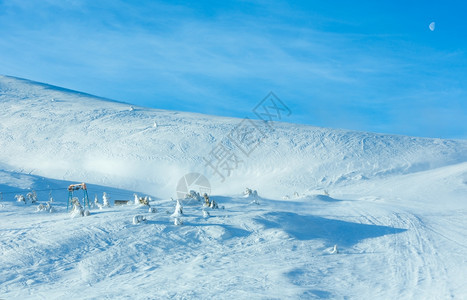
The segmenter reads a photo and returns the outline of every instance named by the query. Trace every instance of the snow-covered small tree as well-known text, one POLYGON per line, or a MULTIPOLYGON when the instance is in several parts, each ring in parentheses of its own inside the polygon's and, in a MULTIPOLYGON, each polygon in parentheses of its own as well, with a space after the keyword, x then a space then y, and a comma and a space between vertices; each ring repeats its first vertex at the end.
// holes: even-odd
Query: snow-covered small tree
POLYGON ((331 254, 335 254, 339 253, 338 249, 337 248, 337 244, 335 244, 333 248, 329 249, 329 253, 331 254))
POLYGON ((104 206, 100 203, 99 202, 98 197, 99 196, 95 195, 94 204, 94 206, 100 209, 104 208, 102 207, 104 206))
POLYGON ((206 194, 208 193, 204 193, 203 196, 205 201, 204 202, 204 206, 209 207, 210 207, 211 203, 211 201, 208 195, 206 194))
POLYGON ((137 194, 135 192, 134 197, 134 205, 139 205, 139 198, 137 194))
POLYGON ((78 198, 77 197, 73 197, 72 202, 72 207, 71 214, 73 218, 79 216, 84 216, 84 210, 78 198))
POLYGON ((214 209, 218 209, 218 205, 214 199, 211 200, 210 208, 214 209))
POLYGON ((110 197, 105 193, 107 192, 103 192, 103 197, 102 195, 103 202, 103 206, 106 207, 110 207, 110 197))
POLYGON ((55 212, 55 208, 52 205, 53 200, 52 196, 48 202, 47 201, 46 208, 46 212, 47 210, 50 214, 51 213, 55 212))
POLYGON ((203 211, 203 218, 205 218, 206 219, 210 217, 210 213, 208 211, 204 210, 203 211))
POLYGON ((174 213, 173 212, 172 217, 178 217, 182 215, 183 215, 183 208, 179 200, 177 198, 177 200, 174 213))

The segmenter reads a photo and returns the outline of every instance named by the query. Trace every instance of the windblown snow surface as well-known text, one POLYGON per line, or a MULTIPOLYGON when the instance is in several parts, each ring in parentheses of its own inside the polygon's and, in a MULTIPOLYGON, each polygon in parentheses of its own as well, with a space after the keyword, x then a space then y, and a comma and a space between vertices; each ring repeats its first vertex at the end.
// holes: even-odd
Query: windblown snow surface
MULTIPOLYGON (((138 107, 60 88, 2 75, 0 79, 0 295, 2 299, 384 299, 467 299, 467 141, 422 138, 329 129, 287 123, 254 121, 259 138, 253 149, 246 154, 231 145, 230 174, 222 179, 207 162, 217 153, 219 143, 228 139, 243 120, 138 107), (183 225, 175 226, 173 216, 178 181, 186 174, 197 171, 207 177, 211 186, 210 196, 219 204, 219 209, 204 208, 196 201, 183 201, 183 225), (90 216, 73 218, 67 211, 68 184, 86 182, 91 202, 105 192, 114 200, 131 200, 129 205, 92 208, 90 216), (133 204, 133 193, 152 196, 150 204, 158 212, 149 214, 148 207, 133 204), (15 194, 26 194, 34 189, 40 201, 36 204, 15 202, 15 194), (55 212, 36 211, 38 204, 45 204, 51 195, 55 212), (243 197, 245 187, 257 190, 259 197, 243 197), (142 215, 147 221, 134 225, 132 221, 135 215, 142 215), (203 209, 211 215, 203 217, 203 209)), ((245 117, 253 117, 254 104, 245 109, 245 117)))

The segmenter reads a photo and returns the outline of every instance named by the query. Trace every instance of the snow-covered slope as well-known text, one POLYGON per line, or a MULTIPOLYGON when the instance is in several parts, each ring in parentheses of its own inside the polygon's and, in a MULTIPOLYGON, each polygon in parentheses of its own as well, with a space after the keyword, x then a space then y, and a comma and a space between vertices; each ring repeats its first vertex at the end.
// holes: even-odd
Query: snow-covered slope
MULTIPOLYGON (((329 129, 275 122, 270 128, 258 120, 252 128, 262 131, 260 144, 247 155, 227 142, 228 152, 241 160, 223 182, 206 163, 218 143, 233 133, 243 120, 137 107, 47 85, 10 77, 0 77, 0 197, 0 298, 11 299, 286 299, 467 299, 466 276, 467 234, 467 141, 420 138, 329 129), (91 198, 106 192, 115 200, 131 199, 134 192, 151 194, 154 200, 150 203, 157 213, 149 213, 146 206, 130 205, 91 209, 91 216, 73 218, 66 212, 67 186, 75 182, 87 182, 91 198), (172 215, 177 182, 188 172, 202 172, 211 182, 212 196, 221 208, 208 210, 195 201, 184 203, 183 226, 175 226, 172 215), (38 191, 39 203, 44 203, 52 193, 55 214, 37 210, 37 205, 14 202, 14 195, 34 190, 38 191), (240 194, 247 187, 257 189, 260 197, 245 198, 240 194), (143 215, 148 221, 136 225, 132 222, 134 215, 143 215)), ((246 107, 245 116, 254 116, 246 107)))
MULTIPOLYGON (((381 176, 410 173, 465 161, 467 157, 467 142, 442 140, 325 129, 316 127, 283 123, 274 123, 271 130, 260 122, 255 122, 264 133, 262 141, 248 156, 235 148, 230 152, 238 159, 230 163, 231 175, 223 181, 203 159, 210 161, 211 151, 243 120, 136 107, 132 111, 129 104, 113 102, 88 95, 28 81, 9 77, 0 77, 0 161, 7 169, 67 180, 88 181, 105 185, 139 190, 164 197, 173 196, 179 178, 190 172, 203 173, 208 177, 216 193, 231 193, 250 185, 260 189, 269 196, 277 196, 289 190, 301 192, 333 184, 381 176)), ((245 116, 252 116, 249 106, 245 110, 245 116)))

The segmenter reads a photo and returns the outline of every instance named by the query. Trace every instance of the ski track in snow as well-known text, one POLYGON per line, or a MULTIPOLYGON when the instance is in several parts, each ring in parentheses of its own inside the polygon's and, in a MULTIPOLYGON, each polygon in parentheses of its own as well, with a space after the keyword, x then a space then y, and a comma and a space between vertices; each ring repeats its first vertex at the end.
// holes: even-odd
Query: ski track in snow
POLYGON ((467 142, 386 135, 278 123, 253 153, 223 182, 213 177, 202 159, 242 120, 136 107, 130 111, 130 105, 16 78, 0 76, 0 191, 3 199, 0 206, 0 299, 380 299, 466 299, 467 211, 467 142), (211 216, 204 219, 201 203, 184 204, 183 226, 176 226, 171 216, 176 203, 168 199, 174 194, 177 181, 185 174, 194 171, 206 174, 211 182, 213 197, 223 209, 208 209, 211 216), (126 205, 91 210, 91 216, 73 218, 66 212, 67 186, 75 181, 88 183, 90 201, 106 192, 115 200, 132 200, 135 190, 140 196, 151 193, 157 213, 149 213, 146 206, 126 205), (37 190, 40 204, 46 202, 50 190, 55 200, 52 204, 57 212, 36 212, 37 205, 14 202, 14 194, 25 193, 33 189, 37 190), (238 194, 247 186, 259 190, 258 205, 238 194), (131 222, 136 215, 143 215, 148 221, 135 225, 131 222), (335 244, 339 253, 330 253, 335 244))

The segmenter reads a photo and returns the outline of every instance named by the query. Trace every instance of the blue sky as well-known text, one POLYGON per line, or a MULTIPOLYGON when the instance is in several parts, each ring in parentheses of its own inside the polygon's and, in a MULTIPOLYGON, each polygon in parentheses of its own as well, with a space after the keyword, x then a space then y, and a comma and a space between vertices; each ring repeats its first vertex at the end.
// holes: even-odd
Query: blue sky
POLYGON ((292 114, 286 121, 328 127, 420 136, 467 139, 467 1, 307 1, 291 3, 279 1, 134 1, 113 0, 99 1, 55 0, 32 1, 0 0, 0 73, 48 83, 134 104, 158 108, 240 117, 253 117, 252 109, 271 90, 290 107, 292 114), (433 32, 427 27, 434 21, 437 26, 433 32))

